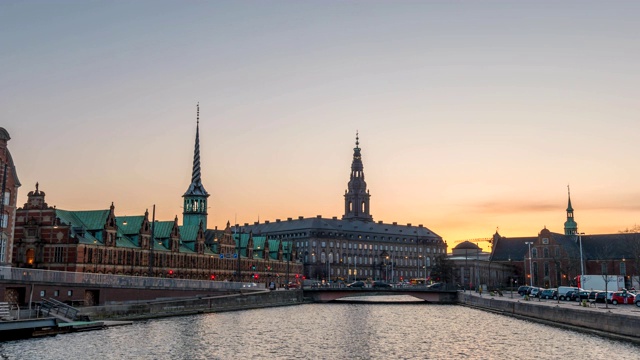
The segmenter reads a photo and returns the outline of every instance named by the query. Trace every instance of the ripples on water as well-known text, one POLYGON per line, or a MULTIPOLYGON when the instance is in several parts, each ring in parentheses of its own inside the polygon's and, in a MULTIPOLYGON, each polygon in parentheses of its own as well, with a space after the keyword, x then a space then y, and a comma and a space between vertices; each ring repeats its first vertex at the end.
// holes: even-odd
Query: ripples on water
POLYGON ((529 322, 458 306, 404 304, 398 305, 334 304, 305 305, 179 317, 137 322, 130 326, 116 327, 101 331, 61 335, 54 337, 0 343, 0 359, 286 359, 520 359, 524 358, 545 359, 586 359, 613 358, 630 359, 639 357, 640 347, 630 344, 529 322))

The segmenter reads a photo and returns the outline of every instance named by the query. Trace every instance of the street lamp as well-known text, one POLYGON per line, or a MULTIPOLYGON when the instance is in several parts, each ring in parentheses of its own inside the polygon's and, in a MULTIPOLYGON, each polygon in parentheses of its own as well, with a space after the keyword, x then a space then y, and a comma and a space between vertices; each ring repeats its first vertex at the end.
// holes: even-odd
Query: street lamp
POLYGON ((582 245, 582 240, 581 242, 582 236, 585 233, 578 233, 579 240, 580 254, 581 275, 580 282, 582 283, 584 275, 583 252, 582 245))
MULTIPOLYGON (((511 298, 513 298, 513 281, 514 283, 513 275, 511 275, 510 278, 510 288, 511 298)), ((510 269, 511 271, 512 262, 511 258, 509 257, 510 269)))
POLYGON ((531 245, 534 243, 532 242, 525 242, 525 244, 527 244, 529 248, 529 263, 530 267, 529 271, 530 277, 530 286, 534 287, 533 286, 533 273, 532 262, 531 245))

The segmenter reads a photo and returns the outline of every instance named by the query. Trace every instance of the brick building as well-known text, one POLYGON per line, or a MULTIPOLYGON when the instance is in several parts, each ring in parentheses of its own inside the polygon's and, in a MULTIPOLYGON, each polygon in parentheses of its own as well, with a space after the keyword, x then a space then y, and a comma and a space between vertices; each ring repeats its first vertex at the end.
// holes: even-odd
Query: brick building
POLYGON ((2 189, 2 196, 0 199, 0 225, 1 229, 0 236, 0 266, 6 266, 11 264, 12 260, 12 250, 14 235, 14 222, 18 192, 20 184, 12 157, 7 145, 10 138, 9 134, 4 128, 0 127, 0 182, 2 189))
POLYGON ((286 283, 287 276, 302 272, 301 264, 295 260, 295 248, 280 239, 268 239, 248 233, 237 233, 227 224, 224 230, 207 229, 207 199, 209 195, 202 185, 200 171, 199 130, 199 108, 198 114, 191 184, 183 195, 183 222, 179 225, 177 216, 171 221, 155 221, 155 209, 136 216, 117 216, 113 202, 107 209, 83 211, 63 210, 47 205, 44 193, 37 183, 34 191, 29 192, 27 203, 16 211, 15 226, 15 241, 13 247, 13 264, 18 267, 80 272, 124 275, 246 281, 273 281, 277 283, 286 283))
POLYGON ((535 236, 510 238, 502 236, 496 232, 493 236, 493 248, 490 261, 514 266, 514 279, 520 285, 524 284, 542 287, 551 287, 575 285, 575 278, 583 272, 587 275, 619 275, 625 277, 625 286, 638 288, 640 277, 640 232, 624 232, 613 234, 585 234, 579 232, 569 193, 564 233, 554 233, 545 227, 535 236))

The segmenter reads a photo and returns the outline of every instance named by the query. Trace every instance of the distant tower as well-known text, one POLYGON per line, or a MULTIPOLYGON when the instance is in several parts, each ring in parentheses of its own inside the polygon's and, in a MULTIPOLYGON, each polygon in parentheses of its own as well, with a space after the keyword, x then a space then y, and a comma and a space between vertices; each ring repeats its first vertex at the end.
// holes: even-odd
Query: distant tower
POLYGON ((373 221, 372 217, 370 214, 370 195, 368 191, 364 177, 363 166, 360 153, 358 132, 356 135, 356 146, 354 150, 350 179, 348 186, 348 190, 345 191, 345 213, 341 219, 369 221, 373 221))
POLYGON ((568 185, 568 206, 566 212, 567 210, 567 219, 565 223, 564 224, 565 235, 573 235, 577 234, 578 230, 578 226, 574 219, 574 215, 570 197, 570 190, 568 185))
POLYGON ((183 225, 200 225, 202 222, 203 229, 207 230, 207 199, 209 195, 201 183, 200 162, 199 139, 199 102, 197 108, 197 124, 192 175, 192 179, 188 189, 183 196, 184 200, 183 213, 183 225))

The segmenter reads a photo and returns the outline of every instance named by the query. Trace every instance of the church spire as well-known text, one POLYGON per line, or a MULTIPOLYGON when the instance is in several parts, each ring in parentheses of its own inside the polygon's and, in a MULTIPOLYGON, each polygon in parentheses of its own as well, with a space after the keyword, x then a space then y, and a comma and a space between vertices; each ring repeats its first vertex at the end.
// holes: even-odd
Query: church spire
POLYGON ((183 215, 183 225, 198 225, 202 222, 206 230, 207 206, 207 199, 209 195, 202 185, 201 179, 200 158, 199 135, 199 102, 197 105, 197 122, 195 143, 191 183, 183 196, 184 200, 183 215))
POLYGON ((572 208, 570 194, 570 189, 569 185, 567 186, 568 190, 568 204, 566 212, 567 212, 567 219, 564 225, 565 235, 573 235, 577 234, 578 231, 577 224, 574 219, 574 209, 572 208))
POLYGON ((373 221, 372 216, 370 214, 370 195, 368 191, 364 177, 363 166, 359 144, 359 133, 356 131, 356 140, 351 168, 350 180, 348 183, 348 190, 345 191, 345 212, 342 218, 366 221, 373 221))

